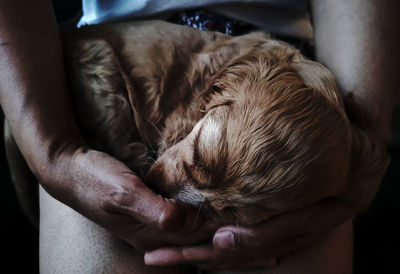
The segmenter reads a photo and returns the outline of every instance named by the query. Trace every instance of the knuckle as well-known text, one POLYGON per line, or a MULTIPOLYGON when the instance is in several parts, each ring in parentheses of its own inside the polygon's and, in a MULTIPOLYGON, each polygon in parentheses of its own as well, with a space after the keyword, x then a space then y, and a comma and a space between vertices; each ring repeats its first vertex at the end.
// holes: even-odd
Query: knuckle
POLYGON ((164 209, 159 216, 157 221, 158 223, 158 228, 161 230, 167 230, 169 226, 170 220, 171 212, 165 209, 164 209))
POLYGON ((182 224, 179 218, 176 218, 181 214, 180 209, 176 206, 176 202, 172 200, 172 203, 167 203, 158 217, 157 223, 159 229, 167 231, 172 230, 181 226, 182 224))
POLYGON ((136 198, 133 194, 137 192, 137 190, 141 187, 139 182, 132 180, 129 184, 129 186, 124 185, 120 186, 108 186, 108 191, 102 191, 106 195, 102 195, 103 199, 103 209, 118 211, 130 211, 131 207, 133 209, 136 202, 136 198))
POLYGON ((128 198, 127 197, 128 195, 125 190, 121 189, 115 189, 110 192, 105 201, 105 204, 117 208, 126 206, 128 198))
POLYGON ((193 261, 194 259, 193 253, 191 249, 183 248, 180 251, 181 255, 183 259, 183 260, 188 261, 193 261))
POLYGON ((120 213, 124 212, 128 210, 130 205, 134 202, 131 196, 127 191, 122 188, 115 188, 111 190, 109 190, 107 195, 103 195, 102 197, 101 208, 106 211, 110 213, 120 213))

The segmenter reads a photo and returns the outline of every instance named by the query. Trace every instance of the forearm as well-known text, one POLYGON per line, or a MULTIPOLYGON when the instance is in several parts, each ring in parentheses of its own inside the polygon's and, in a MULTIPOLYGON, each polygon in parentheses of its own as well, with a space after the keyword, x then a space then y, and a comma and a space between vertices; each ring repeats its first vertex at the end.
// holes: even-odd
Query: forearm
POLYGON ((371 119, 370 123, 364 129, 380 141, 387 143, 390 139, 390 124, 393 107, 399 94, 400 78, 397 74, 397 65, 400 55, 398 48, 400 34, 399 29, 400 22, 397 12, 400 6, 398 1, 392 0, 313 0, 312 5, 313 17, 315 29, 315 42, 317 59, 326 65, 335 75, 340 88, 345 94, 352 93, 371 119))
POLYGON ((75 123, 64 74, 62 47, 50 0, 16 0, 12 1, 0 1, 0 102, 17 143, 32 170, 50 195, 107 229, 136 248, 152 246, 157 247, 168 244, 185 243, 189 244, 204 239, 204 232, 200 231, 196 239, 190 232, 198 228, 198 214, 193 209, 174 200, 166 199, 147 188, 137 175, 121 162, 105 153, 86 148, 75 123))
POLYGON ((33 170, 36 174, 45 174, 49 172, 42 169, 50 169, 51 161, 60 151, 73 146, 81 140, 73 118, 64 75, 61 41, 59 35, 52 9, 51 1, 47 0, 36 1, 22 0, 0 2, 0 102, 18 145, 33 170))

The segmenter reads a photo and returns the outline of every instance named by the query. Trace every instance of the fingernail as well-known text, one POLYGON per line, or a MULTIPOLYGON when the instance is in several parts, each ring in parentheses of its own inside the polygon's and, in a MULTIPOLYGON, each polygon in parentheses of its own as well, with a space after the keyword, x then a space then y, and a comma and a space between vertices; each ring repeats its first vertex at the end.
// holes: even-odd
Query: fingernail
POLYGON ((230 249, 232 249, 235 245, 235 241, 234 234, 230 231, 224 231, 216 234, 213 239, 213 245, 219 249, 225 250, 230 249))
POLYGON ((158 261, 155 255, 154 257, 151 253, 149 254, 150 253, 145 253, 144 257, 144 261, 146 265, 156 265, 158 261))
POLYGON ((144 256, 144 261, 146 265, 162 265, 166 263, 167 260, 168 262, 168 258, 167 259, 164 257, 167 257, 163 252, 153 251, 151 252, 146 252, 144 256))

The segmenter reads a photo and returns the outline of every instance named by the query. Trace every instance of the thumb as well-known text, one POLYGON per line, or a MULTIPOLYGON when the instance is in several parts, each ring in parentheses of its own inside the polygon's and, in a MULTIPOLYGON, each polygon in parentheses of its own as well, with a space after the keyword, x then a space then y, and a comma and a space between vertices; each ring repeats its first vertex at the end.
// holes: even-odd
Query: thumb
POLYGON ((125 183, 123 191, 114 192, 111 196, 111 202, 107 207, 107 211, 127 215, 133 217, 139 221, 151 227, 168 232, 183 233, 188 233, 197 229, 201 222, 201 215, 193 208, 185 204, 172 199, 165 198, 155 193, 146 186, 136 175, 132 174, 131 176, 128 176, 130 182, 125 183))
POLYGON ((77 172, 70 171, 68 174, 78 174, 71 179, 76 182, 73 189, 77 200, 77 204, 85 203, 89 205, 81 211, 90 209, 93 216, 93 203, 101 203, 97 205, 108 214, 117 215, 121 217, 132 217, 144 224, 157 229, 166 231, 183 233, 195 230, 200 222, 200 218, 194 209, 173 199, 167 199, 155 193, 146 186, 140 178, 121 162, 105 153, 90 150, 86 152, 78 154, 74 159, 75 166, 69 165, 69 169, 76 168, 77 172))
POLYGON ((168 199, 150 192, 149 196, 153 196, 147 201, 149 210, 147 216, 143 216, 142 222, 153 226, 161 230, 169 232, 182 233, 189 233, 195 231, 200 225, 202 221, 201 216, 194 208, 190 206, 175 200, 176 199, 168 199), (151 202, 156 201, 155 204, 151 202))

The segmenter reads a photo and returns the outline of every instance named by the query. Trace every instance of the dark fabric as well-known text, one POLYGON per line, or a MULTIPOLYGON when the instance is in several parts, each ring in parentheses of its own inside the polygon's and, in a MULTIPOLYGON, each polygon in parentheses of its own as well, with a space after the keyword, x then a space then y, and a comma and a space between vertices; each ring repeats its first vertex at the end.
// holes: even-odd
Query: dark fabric
MULTIPOLYGON (((218 14, 205 9, 201 9, 199 10, 191 10, 178 12, 167 20, 167 21, 178 24, 187 26, 206 31, 216 31, 233 36, 242 35, 254 31, 261 31, 253 25, 218 14)), ((312 42, 292 37, 277 35, 272 35, 273 38, 285 41, 300 50, 303 54, 309 58, 314 59, 314 47, 312 42)))
POLYGON ((59 24, 62 24, 67 22, 73 19, 81 14, 82 6, 82 1, 80 0, 53 0, 54 14, 55 12, 56 19, 59 24))
POLYGON ((189 11, 185 11, 179 12, 174 16, 168 20, 168 21, 183 25, 189 26, 198 29, 208 31, 217 31, 225 34, 232 35, 240 35, 257 29, 254 26, 240 21, 228 18, 221 15, 216 14, 207 10, 191 10, 189 11))

